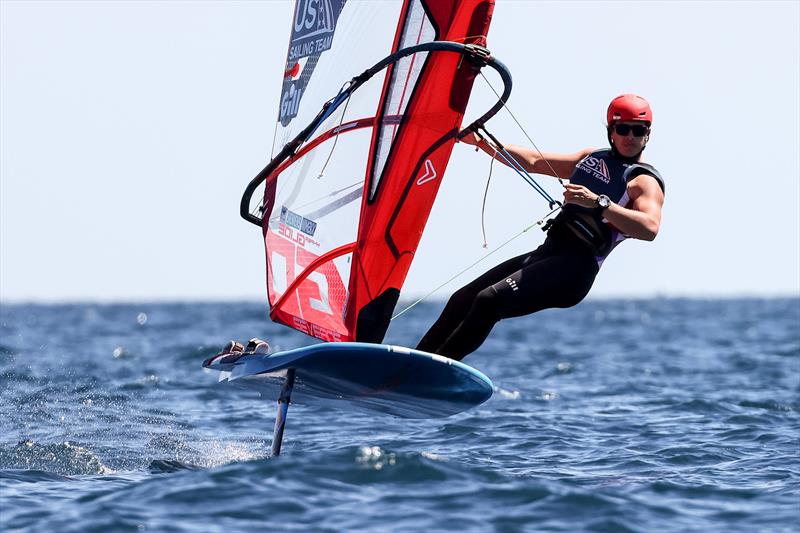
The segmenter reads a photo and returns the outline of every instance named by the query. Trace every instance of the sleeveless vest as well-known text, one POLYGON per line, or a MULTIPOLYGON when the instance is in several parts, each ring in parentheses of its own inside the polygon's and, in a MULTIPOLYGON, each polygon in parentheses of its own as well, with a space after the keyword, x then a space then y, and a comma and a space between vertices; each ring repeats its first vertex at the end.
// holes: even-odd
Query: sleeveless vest
MULTIPOLYGON (((630 203, 627 190, 627 183, 643 173, 655 177, 664 192, 664 180, 657 170, 649 164, 628 160, 618 155, 609 149, 594 151, 578 163, 569 179, 571 183, 583 186, 599 195, 603 194, 609 197, 611 201, 626 208, 630 203)), ((554 220, 549 234, 555 237, 567 231, 576 238, 594 254, 600 265, 615 247, 627 237, 604 219, 599 208, 586 208, 572 204, 565 204, 561 212, 554 220)))

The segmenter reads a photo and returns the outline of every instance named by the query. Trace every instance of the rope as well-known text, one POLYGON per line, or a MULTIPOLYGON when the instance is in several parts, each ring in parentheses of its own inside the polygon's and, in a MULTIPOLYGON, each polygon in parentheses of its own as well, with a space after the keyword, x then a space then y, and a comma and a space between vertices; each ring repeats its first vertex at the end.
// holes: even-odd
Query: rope
MULTIPOLYGON (((517 119, 506 102, 504 102, 503 106, 520 129, 531 144, 538 154, 547 165, 553 174, 563 186, 566 180, 565 180, 558 174, 530 136, 522 125, 517 119)), ((486 77, 481 70, 480 74, 483 78, 493 93, 499 97, 499 95, 496 90, 486 77)))
MULTIPOLYGON (((331 159, 339 139, 338 133, 334 138, 334 142, 326 160, 316 179, 320 179, 324 176, 324 172, 331 159)), ((265 208, 262 201, 253 209, 250 210, 251 214, 258 216, 263 215, 265 208)), ((341 112, 341 117, 339 121, 339 126, 341 126, 345 117, 351 94, 349 92, 346 96, 347 99, 341 112)), ((340 98, 347 85, 346 83, 345 86, 341 89, 339 94, 331 100, 332 102, 340 98)), ((277 131, 277 123, 276 121, 275 131, 273 137, 273 145, 272 150, 274 154, 274 144, 277 137, 276 133, 277 131)))
POLYGON ((551 208, 558 203, 547 192, 522 166, 506 149, 502 149, 499 153, 505 162, 533 188, 546 200, 551 208))
POLYGON ((485 220, 485 210, 490 182, 491 181, 493 165, 496 157, 496 151, 490 163, 490 167, 483 198, 481 213, 481 225, 483 240, 483 247, 484 249, 488 248, 488 242, 486 237, 485 220))
POLYGON ((551 209, 559 203, 551 197, 543 187, 528 173, 520 162, 516 160, 512 154, 483 126, 479 127, 487 135, 485 136, 476 131, 476 135, 490 147, 495 153, 495 157, 498 153, 509 168, 511 168, 531 186, 539 194, 547 201, 551 209))
POLYGON ((526 227, 518 233, 507 240, 500 245, 489 252, 485 255, 464 268, 447 280, 429 292, 406 307, 392 317, 391 320, 394 320, 402 315, 441 289, 466 272, 516 239, 536 226, 541 226, 552 215, 562 208, 560 204, 553 209, 546 215, 532 224, 526 227))
MULTIPOLYGON (((335 136, 333 144, 326 160, 317 178, 321 179, 323 176, 328 164, 330 161, 336 147, 340 135, 337 133, 335 136)), ((347 108, 349 105, 350 95, 348 94, 347 100, 342 111, 341 116, 339 123, 339 128, 342 124, 346 114, 347 108)))
POLYGON ((276 120, 274 129, 273 134, 273 138, 270 155, 270 160, 274 158, 275 148, 275 144, 277 140, 277 133, 278 125, 280 122, 280 120, 276 120))

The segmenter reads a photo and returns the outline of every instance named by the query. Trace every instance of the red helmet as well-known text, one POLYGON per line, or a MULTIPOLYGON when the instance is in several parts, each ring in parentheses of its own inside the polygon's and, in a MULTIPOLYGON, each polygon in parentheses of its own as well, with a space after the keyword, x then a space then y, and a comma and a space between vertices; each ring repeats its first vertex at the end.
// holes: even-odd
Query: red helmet
POLYGON ((631 94, 623 94, 613 99, 608 107, 607 116, 607 123, 610 125, 618 121, 645 121, 648 125, 652 124, 652 111, 648 102, 643 98, 637 95, 631 94))

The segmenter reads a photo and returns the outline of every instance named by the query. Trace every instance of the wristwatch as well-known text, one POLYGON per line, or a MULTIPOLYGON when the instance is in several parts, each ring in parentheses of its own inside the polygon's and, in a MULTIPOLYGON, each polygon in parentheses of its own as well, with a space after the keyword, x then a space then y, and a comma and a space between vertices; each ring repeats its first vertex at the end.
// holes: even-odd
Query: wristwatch
POLYGON ((602 210, 609 207, 610 203, 611 203, 610 198, 606 195, 599 195, 596 200, 598 207, 602 210))

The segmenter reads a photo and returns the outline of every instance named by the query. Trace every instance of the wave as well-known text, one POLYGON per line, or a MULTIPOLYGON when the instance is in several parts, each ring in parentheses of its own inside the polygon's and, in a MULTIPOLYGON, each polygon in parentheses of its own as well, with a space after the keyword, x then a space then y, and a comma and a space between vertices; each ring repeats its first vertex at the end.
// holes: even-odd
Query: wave
POLYGON ((79 444, 67 441, 62 443, 52 444, 41 444, 31 440, 24 440, 13 446, 0 446, 0 469, 16 469, 28 471, 40 471, 64 476, 77 475, 95 475, 110 474, 115 472, 103 463, 97 455, 87 448, 79 444))

